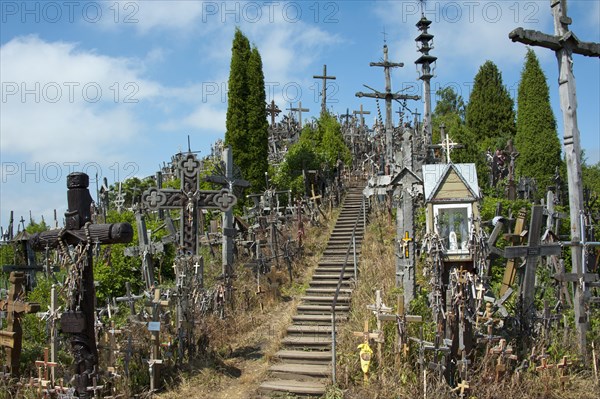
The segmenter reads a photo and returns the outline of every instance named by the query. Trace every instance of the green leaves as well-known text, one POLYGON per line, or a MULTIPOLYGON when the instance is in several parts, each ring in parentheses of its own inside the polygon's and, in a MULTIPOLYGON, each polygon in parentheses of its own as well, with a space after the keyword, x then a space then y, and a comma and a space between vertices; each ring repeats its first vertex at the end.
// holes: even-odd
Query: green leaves
POLYGON ((556 128, 556 121, 550 105, 549 90, 545 76, 533 51, 528 49, 519 87, 518 100, 517 130, 515 140, 515 146, 520 155, 516 165, 517 175, 536 178, 538 188, 537 197, 543 196, 547 187, 552 184, 556 168, 561 166, 561 147, 556 128))

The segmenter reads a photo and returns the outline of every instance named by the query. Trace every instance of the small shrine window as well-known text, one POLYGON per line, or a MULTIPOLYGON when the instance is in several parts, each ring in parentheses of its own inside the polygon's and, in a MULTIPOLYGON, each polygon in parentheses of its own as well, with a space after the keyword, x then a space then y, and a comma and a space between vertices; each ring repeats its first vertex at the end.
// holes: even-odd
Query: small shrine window
POLYGON ((445 204, 443 205, 434 205, 435 228, 436 232, 440 236, 448 254, 465 254, 469 253, 468 243, 470 234, 472 215, 472 204, 445 204))

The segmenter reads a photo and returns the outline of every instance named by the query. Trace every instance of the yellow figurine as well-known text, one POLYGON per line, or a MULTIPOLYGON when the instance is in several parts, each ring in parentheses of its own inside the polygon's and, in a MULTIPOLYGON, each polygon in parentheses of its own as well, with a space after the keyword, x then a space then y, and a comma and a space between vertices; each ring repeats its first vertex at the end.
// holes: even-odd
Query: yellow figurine
POLYGON ((365 376, 365 381, 366 381, 368 377, 367 376, 369 369, 372 357, 373 352, 368 343, 369 342, 365 342, 359 345, 358 344, 358 349, 360 349, 360 356, 361 368, 365 376))

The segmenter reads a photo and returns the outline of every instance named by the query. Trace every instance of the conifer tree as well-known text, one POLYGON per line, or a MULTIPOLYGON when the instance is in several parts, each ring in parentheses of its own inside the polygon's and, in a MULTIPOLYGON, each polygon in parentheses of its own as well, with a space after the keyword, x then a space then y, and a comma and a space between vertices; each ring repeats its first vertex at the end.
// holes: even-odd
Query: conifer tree
POLYGON ((268 125, 266 111, 266 99, 261 57, 256 47, 251 48, 249 41, 240 30, 236 27, 232 48, 232 54, 228 87, 228 104, 226 122, 225 144, 231 146, 234 163, 241 168, 244 178, 251 183, 251 190, 260 192, 264 187, 264 174, 268 168, 268 125))
POLYGON ((246 104, 247 108, 248 135, 247 146, 245 151, 249 152, 250 159, 244 171, 245 177, 251 184, 253 191, 259 191, 264 189, 265 180, 263 175, 268 169, 268 125, 266 109, 266 98, 264 76, 262 68, 262 61, 258 48, 252 47, 248 65, 248 99, 246 104))
POLYGON ((561 145, 557 134, 556 121, 550 105, 549 90, 546 79, 535 54, 530 48, 527 52, 525 63, 522 71, 517 100, 518 107, 515 142, 515 146, 520 155, 516 163, 517 175, 533 177, 537 180, 538 195, 543 195, 547 186, 552 184, 553 177, 557 166, 561 166, 561 145))
POLYGON ((493 147, 504 147, 509 139, 513 139, 516 131, 515 120, 514 103, 503 83, 501 73, 493 62, 487 60, 480 68, 474 80, 473 89, 466 110, 466 125, 477 139, 481 152, 493 147))

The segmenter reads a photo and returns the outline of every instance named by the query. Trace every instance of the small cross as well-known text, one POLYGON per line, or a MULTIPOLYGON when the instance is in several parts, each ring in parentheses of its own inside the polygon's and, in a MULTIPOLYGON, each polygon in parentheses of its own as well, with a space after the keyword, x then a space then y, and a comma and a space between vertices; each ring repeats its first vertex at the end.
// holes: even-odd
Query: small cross
MULTIPOLYGON (((48 381, 48 370, 58 366, 58 363, 48 361, 49 355, 49 348, 44 348, 44 360, 42 361, 35 361, 35 365, 39 368, 40 372, 39 379, 42 380, 41 371, 42 367, 44 371, 44 375, 43 379, 44 381, 48 381)), ((53 383, 53 381, 50 382, 53 383)))
POLYGON ((405 234, 403 238, 402 239, 402 246, 404 250, 404 257, 407 258, 409 257, 409 242, 413 241, 411 240, 413 239, 409 237, 409 232, 405 230, 405 234))
POLYGON ((465 391, 469 389, 470 387, 468 381, 462 380, 461 381, 454 389, 452 389, 453 392, 460 391, 459 394, 460 397, 463 398, 465 397, 465 391))

